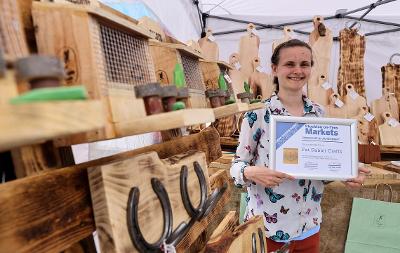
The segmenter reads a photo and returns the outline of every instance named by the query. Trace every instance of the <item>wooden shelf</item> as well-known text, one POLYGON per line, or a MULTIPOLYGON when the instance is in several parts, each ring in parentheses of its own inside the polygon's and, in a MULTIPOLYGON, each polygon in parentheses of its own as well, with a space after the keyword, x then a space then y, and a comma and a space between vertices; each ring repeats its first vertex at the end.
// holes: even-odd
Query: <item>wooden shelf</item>
POLYGON ((184 44, 177 43, 173 43, 161 42, 157 40, 153 39, 150 39, 149 42, 150 46, 158 46, 175 49, 181 51, 182 51, 193 56, 194 57, 201 59, 204 57, 190 47, 184 44))
POLYGON ((258 103, 250 104, 239 102, 237 102, 232 104, 219 107, 212 109, 214 110, 215 118, 218 119, 224 117, 230 116, 235 114, 249 111, 254 110, 265 108, 265 105, 262 103, 258 103))
POLYGON ((398 154, 400 155, 400 146, 394 146, 384 145, 380 145, 380 149, 381 153, 385 153, 398 154))
POLYGON ((101 102, 99 101, 63 101, 61 102, 45 102, 14 105, 0 105, 1 120, 0 121, 0 150, 6 150, 20 146, 38 143, 55 138, 87 131, 94 130, 104 127, 104 119, 101 102))
POLYGON ((216 121, 215 120, 214 113, 213 109, 185 109, 180 111, 169 112, 148 116, 143 118, 137 119, 127 122, 115 123, 115 129, 117 137, 139 134, 150 132, 154 132, 178 128, 188 126, 212 122, 216 121))

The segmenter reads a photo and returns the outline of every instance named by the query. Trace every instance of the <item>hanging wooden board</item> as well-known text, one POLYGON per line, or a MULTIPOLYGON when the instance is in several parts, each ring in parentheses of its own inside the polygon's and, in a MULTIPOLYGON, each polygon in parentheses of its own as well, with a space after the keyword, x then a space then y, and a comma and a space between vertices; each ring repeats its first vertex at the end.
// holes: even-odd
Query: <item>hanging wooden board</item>
POLYGON ((275 48, 281 44, 291 39, 292 39, 293 36, 292 33, 293 32, 291 28, 287 26, 286 25, 283 29, 283 38, 280 39, 273 42, 272 47, 272 52, 274 52, 275 48))
POLYGON ((229 69, 229 76, 232 81, 232 88, 235 95, 235 99, 237 98, 237 94, 243 93, 245 91, 244 88, 244 82, 247 81, 245 77, 241 71, 240 72, 239 54, 235 53, 234 53, 230 55, 229 60, 229 64, 231 67, 231 69, 229 69))
POLYGON ((258 35, 255 35, 255 28, 254 24, 249 23, 247 27, 247 34, 243 36, 240 38, 239 51, 239 60, 241 67, 240 71, 241 71, 244 76, 245 80, 248 81, 250 76, 253 72, 253 66, 252 62, 255 57, 258 57, 259 51, 260 39, 258 35))
POLYGON ((344 98, 344 101, 346 105, 347 113, 347 118, 351 118, 357 115, 360 107, 367 106, 366 101, 366 99, 357 93, 354 89, 353 85, 351 84, 346 84, 346 94, 344 98))
POLYGON ((309 82, 307 86, 308 92, 308 96, 312 101, 317 103, 323 106, 327 106, 329 104, 330 98, 330 97, 334 92, 331 85, 327 82, 327 79, 325 75, 320 75, 316 83, 313 84, 309 82))
MULTIPOLYGON (((373 166, 389 171, 393 172, 398 173, 400 173, 400 170, 400 166, 397 166, 393 164, 389 161, 381 161, 379 162, 373 162, 372 165, 373 166)), ((397 179, 400 179, 400 178, 400 174, 398 174, 399 176, 397 179)))
MULTIPOLYGON (((252 218, 246 222, 238 226, 232 231, 228 230, 208 242, 204 252, 213 253, 226 253, 259 252, 266 252, 266 237, 264 231, 265 230, 264 225, 263 219, 260 215, 252 218)), ((224 226, 223 222, 220 226, 224 226)), ((221 230, 221 227, 216 229, 221 230)))
POLYGON ((251 75, 249 80, 249 84, 253 92, 255 98, 259 97, 260 96, 262 100, 269 98, 275 90, 275 88, 273 84, 273 78, 271 75, 261 72, 260 67, 260 61, 259 57, 257 57, 253 59, 253 65, 254 71, 251 75))
POLYGON ((387 111, 390 112, 393 117, 397 120, 399 120, 399 115, 398 106, 396 98, 393 94, 390 93, 390 89, 387 87, 382 89, 382 93, 383 93, 382 97, 376 100, 372 101, 371 106, 371 112, 375 117, 376 118, 379 125, 381 125, 384 121, 382 117, 382 113, 387 111))
POLYGON ((388 112, 384 112, 383 114, 384 122, 383 124, 379 126, 380 143, 383 145, 390 145, 399 146, 400 144, 400 125, 395 127, 389 125, 390 120, 392 115, 388 112))
POLYGON ((212 35, 212 31, 209 27, 206 32, 206 36, 202 38, 200 38, 198 42, 202 51, 203 56, 205 60, 214 61, 218 61, 219 59, 219 49, 218 45, 215 41, 214 35, 213 37, 212 35))
POLYGON ((369 144, 373 142, 375 144, 379 144, 378 126, 377 122, 374 116, 369 113, 368 108, 367 106, 363 106, 358 109, 359 110, 358 114, 352 118, 357 120, 358 122, 358 128, 357 126, 358 134, 358 140, 359 144, 369 144))
POLYGON ((326 107, 326 117, 333 118, 347 118, 347 111, 346 106, 338 93, 334 93, 330 95, 330 101, 328 105, 326 107))

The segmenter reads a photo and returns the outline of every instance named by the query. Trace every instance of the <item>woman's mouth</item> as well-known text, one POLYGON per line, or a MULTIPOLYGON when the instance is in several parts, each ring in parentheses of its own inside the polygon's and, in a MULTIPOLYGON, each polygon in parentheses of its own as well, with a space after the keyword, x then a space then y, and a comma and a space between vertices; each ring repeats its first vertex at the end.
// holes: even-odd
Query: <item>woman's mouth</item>
POLYGON ((288 79, 295 81, 299 81, 304 80, 304 77, 290 77, 289 75, 288 79))

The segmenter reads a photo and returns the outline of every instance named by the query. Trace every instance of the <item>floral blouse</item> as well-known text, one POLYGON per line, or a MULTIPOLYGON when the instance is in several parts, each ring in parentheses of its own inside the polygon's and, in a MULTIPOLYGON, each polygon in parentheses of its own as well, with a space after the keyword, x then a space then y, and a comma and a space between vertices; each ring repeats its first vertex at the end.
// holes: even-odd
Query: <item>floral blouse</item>
MULTIPOLYGON (((247 186, 247 206, 244 219, 246 220, 256 215, 261 215, 264 219, 266 234, 269 238, 275 241, 286 241, 299 236, 309 230, 314 229, 321 223, 322 214, 320 204, 324 185, 322 181, 316 180, 285 180, 278 186, 271 188, 265 187, 248 180, 244 180, 243 173, 247 166, 269 166, 269 129, 270 115, 277 115, 290 116, 290 113, 284 108, 277 95, 273 93, 272 97, 265 101, 266 108, 246 113, 242 123, 241 132, 239 139, 239 144, 230 171, 232 177, 236 186, 240 187, 247 186)), ((317 104, 312 103, 306 96, 303 96, 304 108, 304 117, 322 117, 324 113, 322 108, 317 104)))

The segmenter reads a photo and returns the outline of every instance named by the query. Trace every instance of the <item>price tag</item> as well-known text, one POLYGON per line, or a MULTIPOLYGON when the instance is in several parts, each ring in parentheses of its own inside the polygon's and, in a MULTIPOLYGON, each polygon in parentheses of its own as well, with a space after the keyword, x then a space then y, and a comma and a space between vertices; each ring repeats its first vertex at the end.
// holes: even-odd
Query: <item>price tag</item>
POLYGON ((255 69, 259 72, 263 72, 263 67, 261 66, 259 66, 255 69))
POLYGON ((224 77, 228 83, 232 83, 232 81, 228 74, 225 74, 224 77))
POLYGON ((258 36, 260 34, 258 32, 254 27, 251 31, 251 33, 258 36))
POLYGON ((359 94, 358 93, 354 91, 350 91, 349 94, 350 97, 354 100, 356 100, 359 96, 359 94))
POLYGON ((332 85, 328 82, 324 82, 321 86, 326 90, 330 89, 331 87, 332 89, 332 85))
POLYGON ((335 104, 337 106, 340 108, 343 107, 344 103, 339 99, 336 99, 335 104))
POLYGON ((389 125, 393 127, 398 127, 400 124, 396 119, 392 118, 390 118, 390 120, 388 122, 389 125))
POLYGON ((370 122, 374 119, 374 115, 373 115, 370 113, 366 113, 364 116, 365 119, 370 122))
POLYGON ((235 67, 238 71, 241 67, 241 66, 239 62, 238 62, 234 64, 235 67))
POLYGON ((215 41, 215 37, 213 35, 209 35, 211 36, 208 36, 208 41, 209 39, 212 43, 213 42, 215 41))

